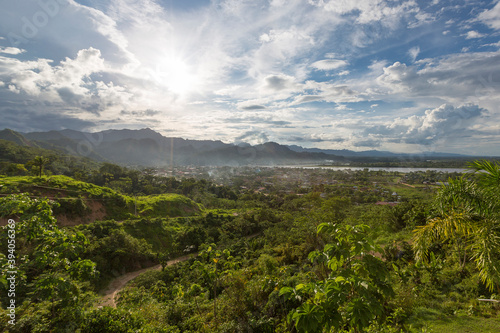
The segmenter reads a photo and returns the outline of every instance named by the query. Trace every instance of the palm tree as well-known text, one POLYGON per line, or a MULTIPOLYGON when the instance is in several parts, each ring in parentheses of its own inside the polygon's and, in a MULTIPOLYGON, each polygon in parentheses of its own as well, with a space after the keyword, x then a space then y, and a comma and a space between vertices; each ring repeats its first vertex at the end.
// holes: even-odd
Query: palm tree
POLYGON ((425 226, 419 227, 414 231, 414 248, 417 260, 426 259, 430 245, 436 242, 451 241, 463 255, 462 268, 468 259, 473 259, 479 272, 479 276, 489 289, 493 290, 495 286, 500 285, 500 164, 484 160, 469 163, 469 167, 475 171, 476 176, 474 180, 470 180, 465 176, 449 181, 449 185, 441 188, 438 193, 435 201, 438 217, 429 220, 425 226))
POLYGON ((36 156, 32 162, 33 165, 38 169, 37 172, 39 177, 41 177, 43 173, 43 166, 49 162, 49 159, 45 157, 41 156, 36 156))

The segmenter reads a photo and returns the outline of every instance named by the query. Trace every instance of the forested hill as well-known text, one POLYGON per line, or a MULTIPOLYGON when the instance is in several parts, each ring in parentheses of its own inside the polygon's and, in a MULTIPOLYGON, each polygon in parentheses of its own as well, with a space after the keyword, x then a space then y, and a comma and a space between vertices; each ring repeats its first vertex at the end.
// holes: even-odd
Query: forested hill
POLYGON ((148 128, 139 130, 110 130, 94 133, 81 132, 72 130, 26 133, 19 133, 6 129, 0 132, 0 139, 8 140, 20 145, 37 147, 55 150, 68 154, 88 157, 98 161, 106 161, 123 165, 134 166, 164 166, 173 164, 178 165, 211 165, 215 166, 224 165, 236 166, 245 165, 272 165, 322 163, 328 160, 337 160, 342 161, 343 157, 329 155, 319 152, 298 152, 276 143, 266 143, 254 146, 247 145, 242 146, 209 140, 191 140, 180 138, 166 137, 148 128))

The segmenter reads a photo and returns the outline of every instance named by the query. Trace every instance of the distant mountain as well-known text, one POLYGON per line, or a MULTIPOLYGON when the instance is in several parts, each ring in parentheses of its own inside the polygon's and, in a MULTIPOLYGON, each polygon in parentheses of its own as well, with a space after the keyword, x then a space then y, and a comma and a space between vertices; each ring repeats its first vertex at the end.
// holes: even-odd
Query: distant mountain
POLYGON ((165 139, 161 134, 154 131, 148 128, 137 130, 124 129, 120 130, 106 130, 95 134, 101 134, 104 141, 107 142, 117 141, 130 139, 139 140, 148 139, 158 141, 165 139))
POLYGON ((34 147, 36 146, 21 134, 12 130, 8 129, 3 129, 5 130, 0 131, 0 138, 1 140, 5 140, 13 142, 21 146, 29 146, 34 147))
POLYGON ((321 163, 334 159, 343 160, 343 157, 336 157, 321 152, 317 153, 308 151, 298 152, 278 143, 270 142, 254 146, 246 144, 235 145, 212 140, 191 140, 180 138, 166 137, 148 128, 137 130, 109 130, 93 133, 70 130, 26 133, 19 133, 9 130, 1 131, 7 140, 21 144, 28 142, 42 148, 88 157, 98 161, 106 161, 123 165, 151 167, 173 165, 230 165, 234 166, 247 165, 276 165, 321 163))
POLYGON ((312 148, 305 148, 293 145, 288 146, 273 142, 269 142, 253 146, 248 144, 230 144, 212 140, 193 140, 171 137, 166 137, 148 128, 137 130, 109 130, 93 133, 71 130, 25 133, 20 133, 7 129, 0 131, 0 138, 22 145, 54 150, 68 154, 87 157, 99 161, 106 161, 123 165, 136 166, 159 167, 171 165, 229 165, 233 166, 248 165, 288 165, 329 163, 333 161, 345 163, 352 161, 357 162, 367 159, 382 161, 393 158, 464 157, 463 155, 438 153, 414 154, 399 154, 386 151, 373 150, 357 152, 349 150, 335 150, 312 148))
POLYGON ((401 157, 413 157, 417 156, 424 157, 467 157, 467 155, 456 154, 450 153, 432 152, 412 153, 396 153, 385 151, 370 150, 357 152, 355 151, 343 149, 344 150, 318 149, 320 148, 304 148, 300 146, 294 145, 286 146, 294 151, 299 152, 324 153, 330 155, 342 156, 347 157, 394 157, 392 158, 401 157))

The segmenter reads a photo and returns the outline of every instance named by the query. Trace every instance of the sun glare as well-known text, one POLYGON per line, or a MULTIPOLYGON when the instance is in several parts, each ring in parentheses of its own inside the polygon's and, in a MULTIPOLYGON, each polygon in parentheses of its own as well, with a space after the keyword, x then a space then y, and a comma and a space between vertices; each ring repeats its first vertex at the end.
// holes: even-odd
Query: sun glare
POLYGON ((197 80, 193 68, 186 64, 186 62, 181 59, 173 57, 163 59, 156 67, 155 75, 159 83, 160 84, 166 87, 171 91, 179 95, 185 95, 195 90, 196 88, 197 80))

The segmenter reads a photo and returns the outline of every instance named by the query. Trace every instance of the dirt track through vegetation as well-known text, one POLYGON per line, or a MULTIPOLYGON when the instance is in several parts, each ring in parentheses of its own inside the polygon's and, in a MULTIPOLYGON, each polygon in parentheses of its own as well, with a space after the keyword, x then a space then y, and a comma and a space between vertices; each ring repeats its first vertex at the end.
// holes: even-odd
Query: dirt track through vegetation
MULTIPOLYGON (((100 307, 104 306, 108 306, 116 308, 116 296, 125 286, 129 282, 135 278, 139 275, 148 271, 155 270, 159 270, 163 267, 159 264, 154 266, 149 267, 139 270, 127 273, 116 278, 111 281, 106 289, 102 292, 103 296, 98 304, 100 307)), ((191 254, 183 256, 168 261, 166 265, 172 265, 181 262, 185 261, 197 255, 195 254, 191 254)))

